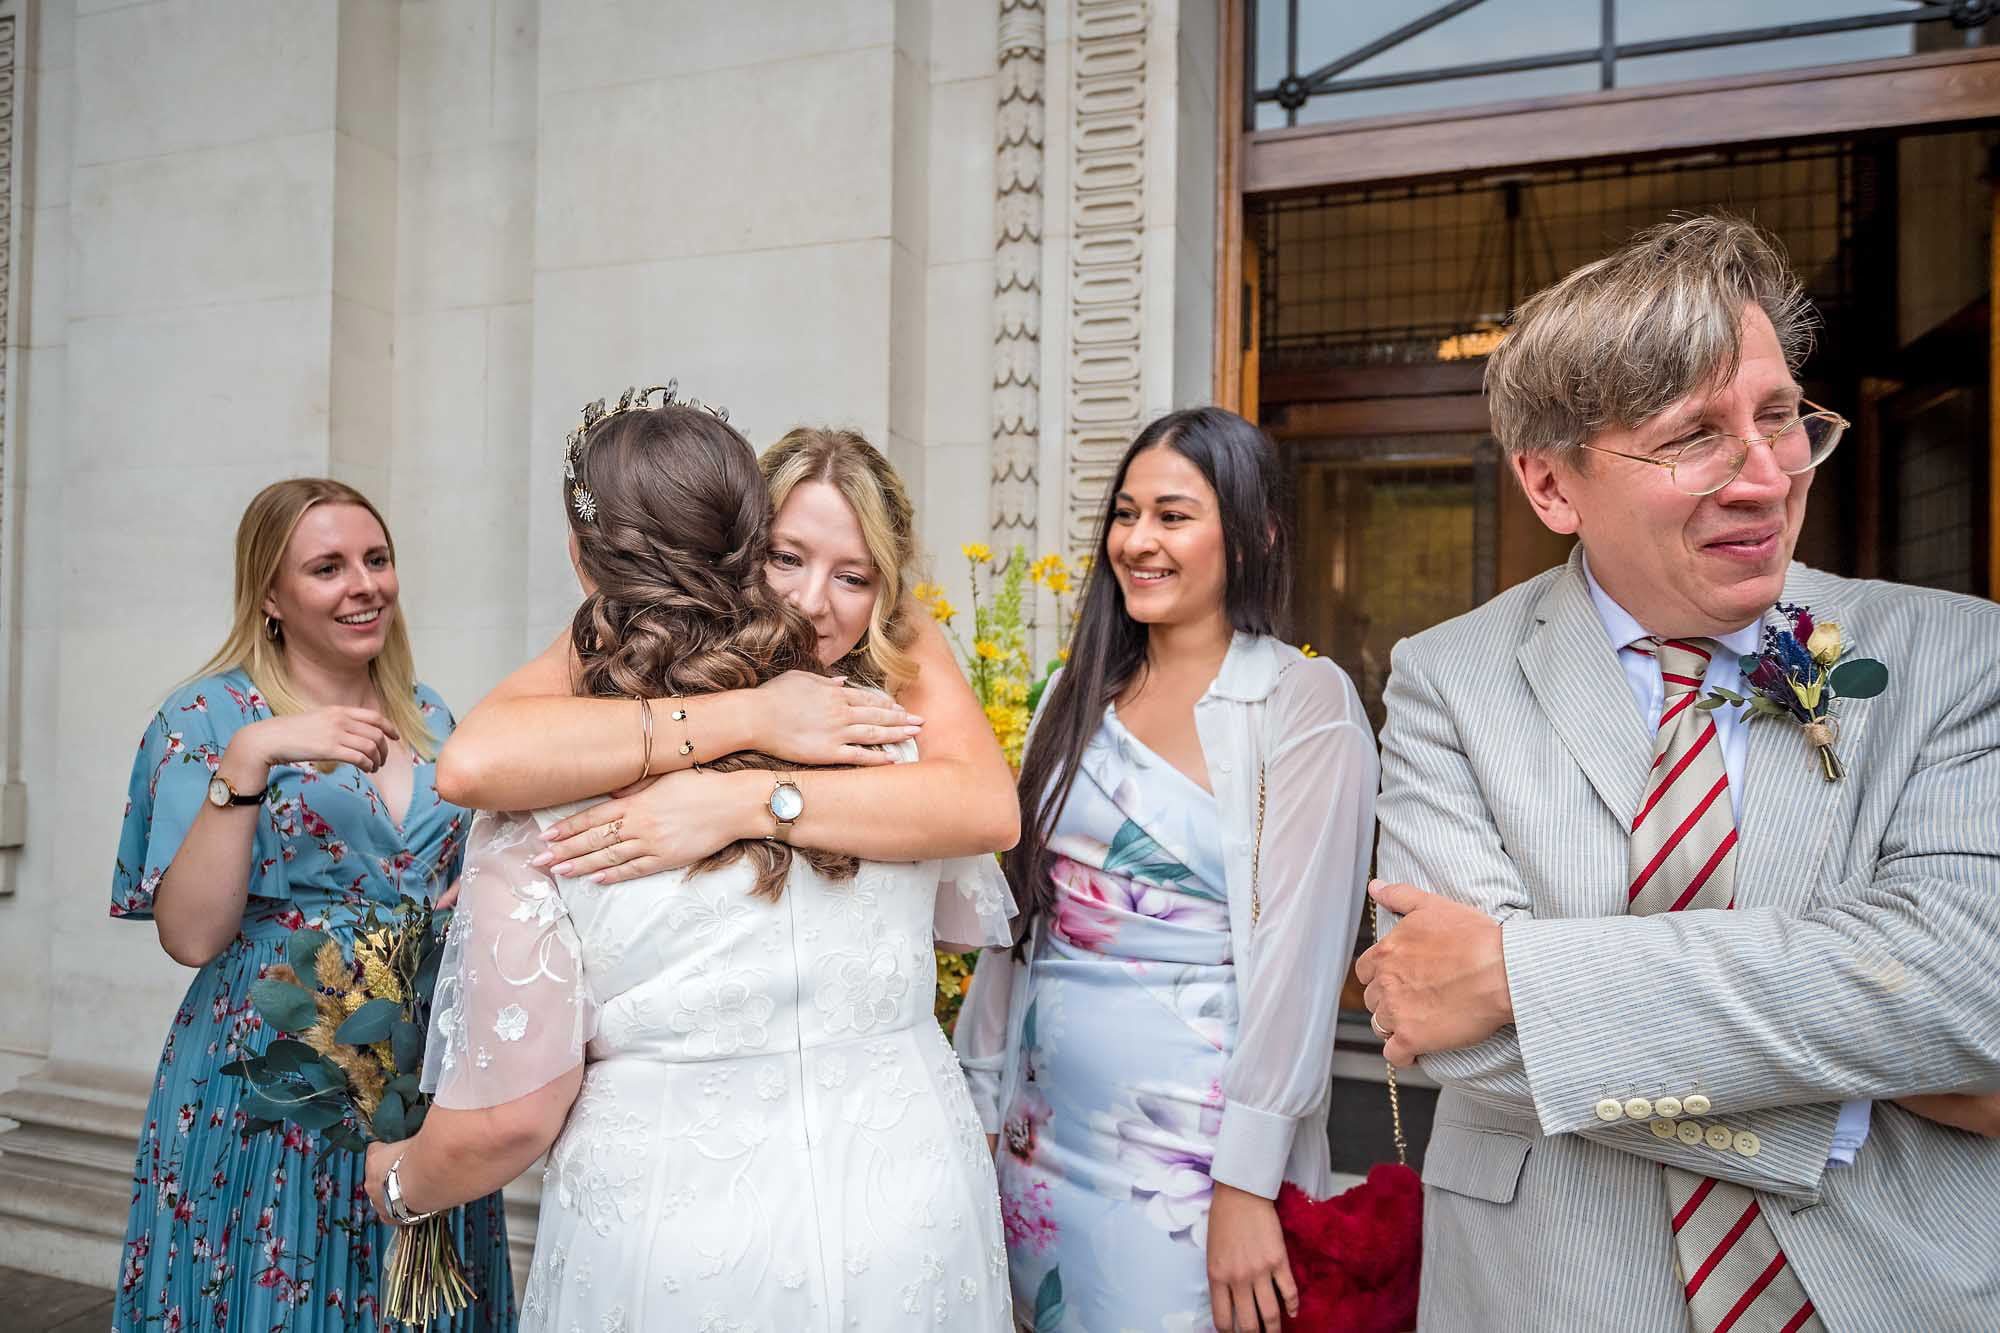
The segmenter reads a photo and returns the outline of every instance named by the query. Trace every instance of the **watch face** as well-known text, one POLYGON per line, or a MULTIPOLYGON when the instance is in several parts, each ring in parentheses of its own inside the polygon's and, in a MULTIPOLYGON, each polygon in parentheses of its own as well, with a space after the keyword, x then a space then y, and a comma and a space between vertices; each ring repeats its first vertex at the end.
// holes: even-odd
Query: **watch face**
POLYGON ((225 780, 219 776, 212 776, 208 788, 208 798, 211 804, 221 807, 229 804, 232 793, 225 780))
POLYGON ((775 788, 770 798, 769 806, 774 816, 781 822, 790 822, 796 820, 803 811, 803 797, 798 787, 789 783, 780 783, 775 788))

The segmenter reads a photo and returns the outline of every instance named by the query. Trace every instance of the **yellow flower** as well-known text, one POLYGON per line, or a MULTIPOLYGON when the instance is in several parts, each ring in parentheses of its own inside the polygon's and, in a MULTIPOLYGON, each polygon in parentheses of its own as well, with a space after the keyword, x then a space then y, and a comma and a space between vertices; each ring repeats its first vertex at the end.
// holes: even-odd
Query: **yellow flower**
POLYGON ((1025 703, 1029 694, 1028 682, 1012 676, 1001 678, 993 683, 993 692, 997 700, 1012 704, 1020 704, 1025 703))
POLYGON ((1831 668, 1840 657, 1843 645, 1841 626, 1838 622, 1821 622, 1816 624, 1806 646, 1808 652, 1822 668, 1831 668))
POLYGON ((1321 655, 1308 643, 1301 644, 1300 650, 1303 656, 1310 658, 1315 658, 1321 655))
POLYGON ((991 549, 986 543, 968 543, 961 546, 962 554, 969 560, 975 563, 982 564, 990 563, 993 557, 991 549))
POLYGON ((1066 644, 1058 649, 1057 656, 1059 661, 1066 665, 1070 658, 1070 649, 1066 644))
POLYGON ((944 596, 940 596, 930 603, 929 609, 935 620, 942 623, 949 623, 956 614, 956 609, 944 596))
POLYGON ((1046 585, 1052 593, 1059 595, 1069 591, 1071 585, 1070 580, 1070 575, 1067 570, 1055 570, 1049 574, 1046 580, 1046 585))
POLYGON ((912 590, 912 597, 918 602, 928 604, 940 598, 945 594, 941 585, 931 582, 919 582, 912 590))
POLYGON ((974 644, 974 654, 981 659, 998 662, 1003 659, 1004 654, 999 645, 990 640, 977 640, 974 644))
POLYGON ((1060 553, 1049 553, 1039 558, 1031 565, 1029 570, 1032 580, 1038 584, 1050 584, 1055 577, 1062 576, 1066 581, 1069 570, 1067 562, 1060 553))

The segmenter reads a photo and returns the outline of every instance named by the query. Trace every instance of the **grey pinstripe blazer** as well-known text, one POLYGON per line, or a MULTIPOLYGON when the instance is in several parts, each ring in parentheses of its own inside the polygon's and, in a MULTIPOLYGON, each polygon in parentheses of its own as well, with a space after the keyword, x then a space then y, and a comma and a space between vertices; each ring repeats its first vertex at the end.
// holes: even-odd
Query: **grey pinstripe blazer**
POLYGON ((1634 918, 1625 913, 1629 823, 1650 768, 1651 740, 1572 561, 1396 648, 1386 697, 1380 874, 1447 894, 1501 916, 1517 1022, 1481 1045, 1423 1061, 1444 1087, 1427 1156, 1423 1329, 1684 1331, 1658 1162, 1750 1185, 1830 1330, 2000 1330, 2000 1142, 1938 1127, 1888 1103, 1895 1095, 2000 1084, 2000 606, 1974 599, 1792 567, 1784 597, 1840 622, 1853 649, 1889 664, 1890 691, 1843 708, 1839 749, 1849 776, 1826 783, 1795 725, 1767 718, 1750 727, 1735 910, 1634 918), (1658 1137, 1648 1122, 1598 1119, 1601 1101, 1698 1093, 1713 1103, 1702 1123, 1754 1135, 1754 1155, 1658 1137), (1840 1100, 1878 1098, 1869 1138, 1853 1166, 1824 1165, 1840 1100))

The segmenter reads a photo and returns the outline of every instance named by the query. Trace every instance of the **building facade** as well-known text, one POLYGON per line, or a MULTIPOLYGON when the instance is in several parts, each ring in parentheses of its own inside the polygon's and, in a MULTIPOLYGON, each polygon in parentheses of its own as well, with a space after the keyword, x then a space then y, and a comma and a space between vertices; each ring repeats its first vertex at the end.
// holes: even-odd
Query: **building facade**
POLYGON ((961 606, 959 542, 990 539, 1039 551, 1072 545, 1116 452, 1146 416, 1211 395, 1218 14, 1199 0, 569 0, 14 0, 0 5, 5 341, 0 478, 0 1088, 0 1261, 106 1285, 114 1278, 141 1108, 166 1025, 187 980, 145 928, 106 920, 107 890, 131 752, 156 700, 208 657, 227 625, 234 525, 252 493, 283 475, 332 473, 380 503, 398 540, 404 604, 421 672, 460 710, 556 633, 575 601, 559 510, 560 444, 586 400, 674 377, 764 445, 799 422, 850 425, 882 445, 910 483, 938 575, 961 606))
MULTIPOLYGON (((1803 554, 1825 566, 1993 594, 2000 585, 2000 462, 1993 382, 1994 166, 2000 75, 1987 4, 1867 0, 1690 1, 1470 0, 1374 7, 1321 0, 139 0, 0 0, 0 1254, 0 1261, 93 1283, 112 1281, 147 1081, 185 979, 145 928, 106 920, 107 888, 130 755, 153 703, 214 649, 229 613, 231 536, 243 503, 273 478, 325 472, 360 486, 390 517, 420 671, 460 710, 559 629, 574 601, 558 497, 560 442, 586 400, 674 377, 764 445, 797 423, 851 425, 882 445, 910 483, 937 578, 964 605, 959 542, 1079 552, 1119 451, 1160 410, 1213 399, 1239 407, 1279 438, 1296 482, 1299 634, 1344 664, 1374 702, 1393 639, 1465 609, 1563 557, 1505 484, 1477 384, 1501 316, 1521 295, 1676 208, 1732 207, 1782 236, 1828 317, 1807 387, 1857 426, 1821 483, 1803 554)), ((1378 1048, 1361 1018, 1342 1023, 1333 1119, 1337 1163, 1356 1171, 1389 1152, 1378 1048)), ((1429 1096, 1412 1077, 1404 1105, 1420 1154, 1429 1096)), ((532 1242, 533 1182, 517 1185, 517 1244, 532 1242)))

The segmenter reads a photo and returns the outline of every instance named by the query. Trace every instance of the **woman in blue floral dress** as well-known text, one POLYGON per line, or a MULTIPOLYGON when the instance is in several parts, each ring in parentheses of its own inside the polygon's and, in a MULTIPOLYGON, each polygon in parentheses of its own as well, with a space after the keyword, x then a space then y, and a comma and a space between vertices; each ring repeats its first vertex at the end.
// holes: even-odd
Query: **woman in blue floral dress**
MULTIPOLYGON (((453 721, 439 696, 416 680, 398 606, 393 550, 380 516, 360 493, 331 480, 297 479, 269 486, 252 501, 238 530, 233 632, 200 677, 171 693, 148 726, 135 761, 113 883, 111 916, 154 923, 167 953, 198 970, 167 1034, 138 1152, 113 1328, 120 1333, 372 1331, 381 1325, 379 1285, 391 1231, 377 1222, 364 1192, 362 1162, 293 1125, 245 1137, 244 1082, 218 1072, 232 1059, 261 1052, 272 1037, 248 999, 252 984, 284 957, 288 934, 311 925, 352 948, 354 930, 372 908, 391 909, 401 896, 435 900, 455 881, 468 816, 435 794, 432 759, 453 721)), ((504 1333, 516 1323, 500 1200, 496 1194, 465 1208, 452 1225, 479 1299, 443 1328, 504 1333)))
POLYGON ((1273 1200, 1288 1179, 1317 1198, 1331 1192, 1327 1108, 1335 1013, 1364 893, 1377 776, 1374 741, 1354 686, 1335 664, 1306 657, 1276 638, 1288 581, 1275 449, 1253 425, 1219 408, 1163 416, 1134 441, 1112 483, 1068 665, 1048 687, 1020 775, 1024 833, 1006 868, 1032 927, 1020 961, 992 949, 981 959, 956 1036, 976 1105, 997 1145, 998 1176, 1017 1316, 1037 1333, 1195 1333, 1276 1330, 1297 1297, 1273 1200))

